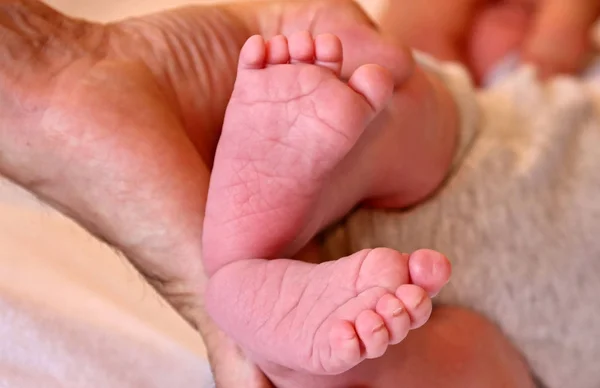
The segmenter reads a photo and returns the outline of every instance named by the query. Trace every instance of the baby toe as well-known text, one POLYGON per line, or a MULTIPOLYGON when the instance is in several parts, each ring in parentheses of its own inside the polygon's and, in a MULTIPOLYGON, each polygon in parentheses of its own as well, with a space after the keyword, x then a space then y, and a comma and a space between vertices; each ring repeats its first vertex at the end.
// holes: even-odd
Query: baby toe
POLYGON ((375 310, 382 318, 386 326, 389 336, 389 343, 393 345, 401 342, 407 335, 411 327, 411 319, 406 308, 400 300, 396 296, 389 294, 385 294, 378 302, 375 310))
POLYGON ((330 345, 331 353, 329 357, 326 356, 329 360, 327 364, 329 365, 327 369, 331 372, 335 372, 347 370, 357 364, 361 361, 362 355, 360 340, 356 332, 353 324, 347 321, 341 320, 332 325, 330 333, 330 345))
POLYGON ((394 89, 394 82, 391 73, 386 69, 377 65, 365 65, 356 70, 351 77, 348 83, 356 92, 364 97, 369 104, 374 114, 378 113, 384 109, 392 98, 394 89))
POLYGON ((316 36, 315 40, 315 63, 320 66, 331 69, 335 74, 339 76, 342 68, 343 54, 342 44, 339 38, 332 34, 324 34, 316 36))
POLYGON ((315 47, 314 40, 311 35, 308 31, 304 31, 293 34, 289 37, 288 42, 290 55, 290 59, 291 63, 313 63, 315 59, 315 47))
POLYGON ((435 251, 423 249, 415 252, 409 257, 409 270, 412 283, 426 290, 428 294, 432 297, 438 294, 442 288, 448 283, 451 275, 451 262, 443 255, 435 251))
POLYGON ((290 54, 288 45, 288 41, 286 37, 282 35, 279 35, 274 37, 267 42, 267 55, 266 63, 273 65, 280 64, 287 64, 290 60, 290 54))
POLYGON ((265 63, 266 53, 266 44, 263 38, 258 35, 256 35, 249 38, 244 45, 241 50, 239 60, 239 67, 242 69, 256 69, 263 68, 265 63))
POLYGON ((364 356, 369 359, 381 357, 385 352, 389 344, 389 335, 385 324, 381 316, 371 310, 366 310, 359 314, 355 323, 356 331, 364 347, 364 356))
POLYGON ((399 287, 396 292, 396 297, 403 303, 410 318, 410 328, 415 329, 420 327, 425 324, 431 315, 432 309, 432 302, 426 291, 421 287, 411 284, 407 284, 399 287))

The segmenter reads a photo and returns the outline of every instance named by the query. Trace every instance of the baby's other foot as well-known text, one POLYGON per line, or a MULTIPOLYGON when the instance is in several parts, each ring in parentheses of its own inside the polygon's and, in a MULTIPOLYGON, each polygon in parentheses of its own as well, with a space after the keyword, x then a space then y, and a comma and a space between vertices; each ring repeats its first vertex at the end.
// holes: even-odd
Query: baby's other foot
MULTIPOLYGON (((324 194, 333 172, 355 145, 367 126, 389 101, 393 92, 393 81, 388 71, 376 65, 368 65, 357 69, 347 83, 339 79, 343 56, 341 43, 336 36, 327 34, 313 38, 305 31, 289 37, 277 36, 266 42, 259 35, 250 38, 241 51, 237 78, 232 97, 226 113, 222 134, 218 147, 209 191, 204 234, 205 261, 209 273, 231 262, 254 257, 271 258, 300 247, 310 239, 326 222, 324 214, 330 213, 331 194, 324 194)), ((342 188, 339 195, 340 201, 348 201, 342 188)))
POLYGON ((401 342, 410 330, 420 327, 428 320, 432 307, 430 296, 437 294, 450 278, 450 264, 445 257, 436 252, 424 250, 408 255, 384 248, 362 251, 345 258, 317 265, 286 259, 264 260, 242 260, 228 265, 216 272, 209 281, 206 296, 206 308, 220 327, 234 339, 263 370, 278 376, 285 375, 288 370, 324 375, 344 373, 364 360, 381 357, 389 346, 401 342))

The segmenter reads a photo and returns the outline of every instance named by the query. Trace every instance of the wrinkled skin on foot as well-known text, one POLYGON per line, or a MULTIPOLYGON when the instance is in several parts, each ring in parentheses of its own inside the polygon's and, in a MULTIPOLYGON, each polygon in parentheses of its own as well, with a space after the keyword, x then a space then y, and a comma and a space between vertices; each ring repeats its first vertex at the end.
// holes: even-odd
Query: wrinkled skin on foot
MULTIPOLYGON (((219 349, 229 356, 213 355, 214 359, 244 362, 230 343, 223 345, 223 339, 203 313, 202 295, 205 283, 201 260, 200 240, 209 172, 227 101, 233 86, 237 58, 243 42, 256 32, 267 36, 307 29, 313 32, 338 32, 345 46, 361 47, 347 50, 347 61, 342 73, 347 74, 363 63, 378 63, 395 70, 395 63, 405 63, 406 53, 384 43, 372 28, 371 23, 353 3, 342 1, 299 2, 282 5, 278 3, 221 7, 198 7, 168 12, 109 25, 98 25, 68 18, 33 0, 0 0, 0 7, 0 118, 0 171, 123 252, 174 307, 194 325, 203 329, 209 345, 219 341, 219 349)), ((228 371, 219 377, 221 386, 240 386, 238 378, 247 386, 251 377, 258 386, 264 382, 257 371, 250 366, 239 374, 228 371)))
POLYGON ((362 160, 356 156, 342 172, 342 161, 348 158, 370 124, 390 104, 395 84, 387 69, 374 65, 364 65, 353 73, 347 83, 339 79, 343 63, 343 53, 340 41, 335 35, 325 34, 314 37, 305 31, 287 36, 279 35, 266 42, 259 36, 252 37, 242 48, 235 87, 227 111, 211 179, 203 239, 206 268, 210 275, 227 263, 248 258, 275 258, 283 254, 293 255, 332 219, 331 213, 346 213, 361 200, 365 192, 349 189, 356 186, 371 187, 368 181, 350 182, 362 160), (345 192, 331 183, 338 175, 348 176, 345 192), (332 211, 342 201, 344 208, 332 211))
MULTIPOLYGON (((366 65, 357 69, 346 82, 340 79, 343 57, 342 44, 334 34, 324 34, 313 37, 306 31, 286 37, 281 35, 266 41, 260 36, 251 37, 241 50, 236 83, 227 111, 210 183, 203 238, 205 266, 210 276, 206 297, 206 306, 214 320, 275 378, 281 375, 276 371, 288 369, 298 372, 281 382, 282 386, 300 383, 307 375, 338 375, 338 382, 345 381, 343 374, 365 360, 382 357, 389 346, 400 343, 410 331, 424 324, 431 313, 430 295, 436 294, 449 279, 449 260, 435 252, 422 251, 407 255, 388 249, 365 250, 333 262, 316 265, 277 257, 293 246, 302 246, 323 227, 322 220, 330 220, 341 202, 343 214, 371 193, 372 186, 365 178, 374 175, 386 164, 399 164, 395 155, 382 154, 371 170, 357 175, 366 160, 353 152, 358 147, 372 148, 377 143, 361 142, 364 133, 383 131, 393 127, 395 133, 412 132, 414 127, 397 128, 397 124, 370 126, 391 101, 395 82, 386 69, 376 65, 366 65)), ((319 380, 314 376, 317 386, 336 386, 335 378, 319 380)), ((400 87, 397 94, 408 93, 400 87)), ((431 129, 416 127, 423 132, 431 129)))

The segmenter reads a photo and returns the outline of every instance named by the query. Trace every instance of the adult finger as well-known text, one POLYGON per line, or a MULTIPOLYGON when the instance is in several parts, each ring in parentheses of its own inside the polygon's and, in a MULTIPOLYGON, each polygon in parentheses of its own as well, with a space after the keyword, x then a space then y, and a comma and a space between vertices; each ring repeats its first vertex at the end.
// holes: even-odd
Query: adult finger
POLYGON ((585 64, 590 54, 592 46, 591 31, 593 25, 600 13, 600 0, 540 0, 537 5, 536 13, 531 32, 524 45, 522 55, 525 62, 533 63, 539 67, 539 73, 542 78, 559 73, 571 73, 580 70, 585 64))
POLYGON ((518 53, 527 35, 531 14, 522 4, 505 2, 492 3, 479 12, 474 21, 468 44, 467 62, 476 80, 480 82, 486 78, 495 67, 509 55, 518 53))

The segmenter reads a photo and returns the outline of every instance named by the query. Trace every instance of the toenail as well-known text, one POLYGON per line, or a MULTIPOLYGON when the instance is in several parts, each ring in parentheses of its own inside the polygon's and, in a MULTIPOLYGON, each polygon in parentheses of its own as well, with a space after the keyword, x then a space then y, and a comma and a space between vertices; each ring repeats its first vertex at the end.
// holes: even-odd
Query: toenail
POLYGON ((398 317, 402 315, 404 313, 405 309, 402 307, 400 307, 398 308, 392 312, 392 316, 394 317, 398 317))
POLYGON ((415 309, 421 306, 428 296, 425 294, 423 294, 417 301, 414 305, 413 309, 414 308, 415 309))
POLYGON ((385 328, 385 324, 383 322, 381 323, 372 329, 373 334, 374 333, 379 331, 385 328))

